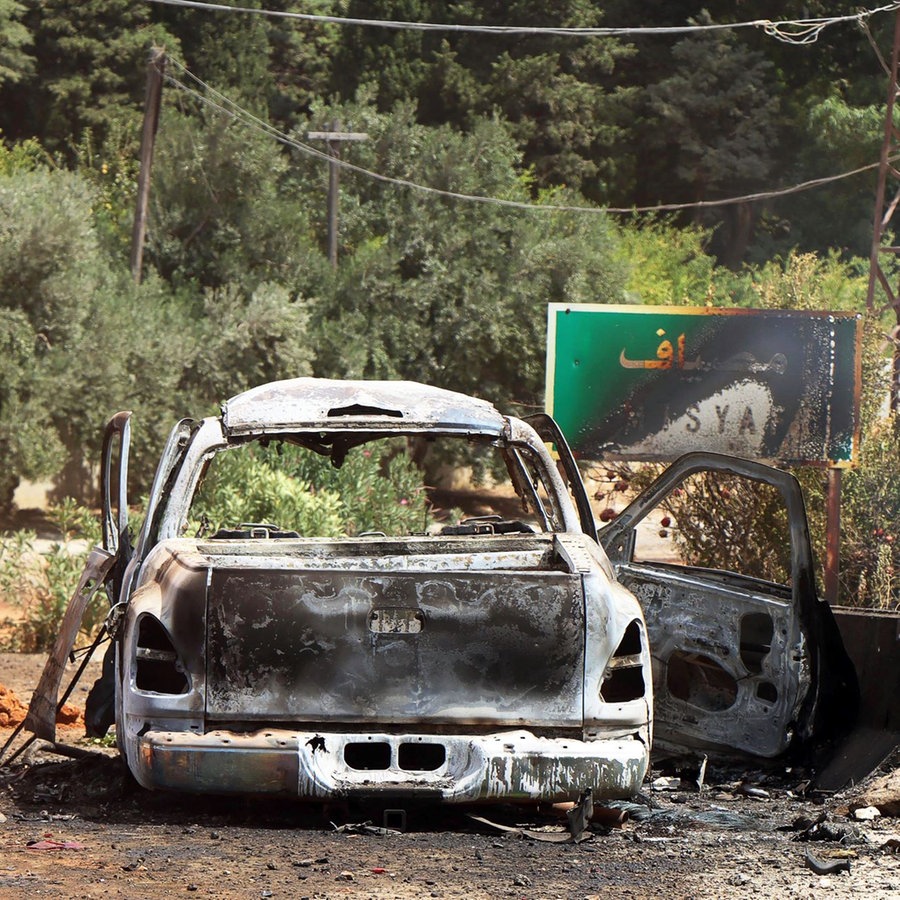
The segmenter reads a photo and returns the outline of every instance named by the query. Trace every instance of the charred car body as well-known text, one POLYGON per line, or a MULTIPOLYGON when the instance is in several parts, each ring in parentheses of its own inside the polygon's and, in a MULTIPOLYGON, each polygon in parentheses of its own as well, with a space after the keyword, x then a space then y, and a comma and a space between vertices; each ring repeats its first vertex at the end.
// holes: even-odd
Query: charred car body
POLYGON ((708 747, 774 758, 848 720, 854 680, 828 608, 816 598, 803 502, 792 476, 752 463, 699 453, 681 459, 598 536, 581 477, 563 437, 550 417, 508 418, 484 401, 413 383, 296 379, 257 387, 224 403, 221 416, 177 423, 163 453, 137 543, 128 541, 126 489, 130 415, 121 413, 108 426, 103 455, 104 548, 97 548, 75 600, 82 604, 91 586, 105 581, 112 605, 108 625, 114 639, 109 676, 92 691, 88 723, 103 731, 102 687, 113 682, 117 741, 132 773, 144 787, 204 792, 276 793, 312 800, 379 797, 450 801, 575 799, 590 787, 595 798, 627 797, 638 790, 648 767, 656 693, 659 738, 673 746, 708 747), (397 437, 406 441, 447 441, 497 455, 519 500, 517 518, 488 516, 413 534, 366 533, 336 538, 302 537, 287 523, 232 522, 206 536, 185 537, 198 486, 217 458, 280 441, 329 458, 336 467, 355 449, 397 437), (641 524, 683 479, 701 470, 715 470, 767 484, 784 498, 791 525, 785 584, 645 559, 636 551, 641 524))
POLYGON ((648 641, 639 604, 617 581, 597 538, 574 463, 569 477, 579 503, 574 502, 544 440, 562 440, 546 416, 531 423, 501 415, 487 402, 415 384, 299 379, 265 385, 225 402, 221 416, 177 425, 168 442, 152 490, 145 523, 133 551, 128 549, 123 476, 127 467, 111 462, 117 442, 127 457, 128 421, 121 414, 108 433, 104 471, 120 477, 118 493, 107 477, 107 534, 119 559, 111 577, 117 638, 116 721, 119 745, 136 779, 146 787, 204 791, 272 792, 310 799, 380 795, 456 800, 574 798, 588 785, 601 797, 628 796, 638 789, 648 765, 652 708, 648 641), (206 468, 221 453, 240 453, 255 442, 284 440, 340 462, 351 448, 393 437, 460 442, 499 454, 522 501, 524 520, 480 519, 417 535, 366 534, 335 539, 297 536, 289 524, 235 524, 205 537, 183 537, 193 498, 206 468))

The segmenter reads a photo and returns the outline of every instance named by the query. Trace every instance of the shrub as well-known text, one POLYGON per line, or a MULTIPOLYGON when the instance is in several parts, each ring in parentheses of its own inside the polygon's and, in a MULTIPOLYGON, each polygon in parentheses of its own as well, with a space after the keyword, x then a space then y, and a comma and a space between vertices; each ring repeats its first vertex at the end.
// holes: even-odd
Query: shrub
MULTIPOLYGON (((58 633, 60 622, 83 569, 88 551, 100 537, 99 523, 93 513, 68 499, 50 510, 49 514, 60 535, 47 552, 41 553, 35 549, 36 534, 25 531, 0 536, 0 593, 20 611, 18 616, 4 619, 2 647, 19 652, 49 651, 58 633)), ((85 614, 80 631, 87 636, 94 635, 107 614, 108 606, 101 598, 95 597, 85 614)))
POLYGON ((192 519, 198 523, 205 517, 210 527, 234 526, 242 522, 272 522, 284 528, 296 530, 303 535, 331 537, 377 531, 393 534, 424 530, 427 523, 426 501, 421 475, 397 443, 369 446, 352 450, 339 468, 333 467, 329 459, 295 446, 280 443, 229 451, 215 459, 192 507, 192 519))

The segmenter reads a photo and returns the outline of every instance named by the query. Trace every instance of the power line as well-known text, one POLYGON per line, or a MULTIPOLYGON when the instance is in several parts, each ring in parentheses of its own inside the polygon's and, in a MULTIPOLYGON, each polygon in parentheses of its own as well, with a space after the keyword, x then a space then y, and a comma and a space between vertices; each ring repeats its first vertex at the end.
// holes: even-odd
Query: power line
POLYGON ((784 188, 716 200, 663 204, 639 207, 596 207, 556 204, 540 204, 445 190, 377 172, 334 157, 325 152, 301 142, 254 115, 202 80, 173 59, 169 62, 216 99, 200 93, 167 72, 165 78, 168 83, 213 109, 304 154, 327 162, 377 181, 451 199, 531 211, 550 212, 569 212, 591 214, 636 214, 678 211, 692 209, 713 208, 786 196, 849 178, 879 168, 878 162, 835 175, 822 177, 784 188))
POLYGON ((846 15, 775 21, 766 18, 736 23, 717 23, 662 27, 646 26, 624 27, 551 27, 434 23, 371 19, 293 12, 212 3, 199 0, 144 0, 150 3, 197 9, 209 12, 243 13, 320 23, 428 32, 475 33, 501 35, 533 35, 578 37, 678 35, 701 32, 755 28, 782 42, 801 45, 815 42, 823 30, 830 26, 851 22, 861 23, 875 15, 900 9, 900 0, 875 8, 846 15))

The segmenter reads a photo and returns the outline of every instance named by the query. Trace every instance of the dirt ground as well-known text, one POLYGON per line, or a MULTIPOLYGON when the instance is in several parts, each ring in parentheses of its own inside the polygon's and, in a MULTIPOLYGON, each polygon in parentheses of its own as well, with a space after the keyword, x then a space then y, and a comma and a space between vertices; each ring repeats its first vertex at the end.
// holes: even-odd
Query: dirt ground
MULTIPOLYGON (((677 790, 656 791, 652 781, 675 770, 654 768, 640 800, 601 815, 625 819, 620 824, 594 823, 589 839, 577 845, 549 843, 491 829, 454 809, 406 809, 405 830, 399 812, 341 806, 313 808, 289 802, 240 798, 205 798, 147 792, 131 781, 114 750, 84 742, 81 729, 59 728, 58 738, 92 754, 76 761, 42 751, 0 768, 0 896, 94 897, 107 896, 162 898, 185 894, 230 898, 397 898, 446 897, 585 898, 602 897, 741 898, 745 897, 848 898, 862 893, 873 900, 900 897, 900 820, 884 817, 860 823, 845 814, 847 797, 802 797, 807 772, 778 770, 767 775, 708 767, 703 791, 698 793, 689 764, 677 790), (850 871, 819 875, 805 861, 809 850, 825 865, 849 859, 850 871), (393 826, 390 833, 355 833, 337 828, 368 822, 393 826)), ((0 654, 0 680, 25 703, 44 663, 41 655, 0 654)), ((485 807, 476 812, 502 825, 560 831, 564 823, 548 809, 485 807)), ((73 699, 80 703, 100 664, 94 661, 73 699)), ((11 731, 0 730, 4 742, 11 731)))
MULTIPOLYGON (((169 898, 182 895, 229 898, 565 898, 725 898, 851 898, 863 892, 868 900, 900 897, 900 820, 884 816, 860 823, 849 816, 848 797, 804 796, 808 773, 798 769, 759 773, 709 764, 702 792, 694 782, 697 760, 687 761, 674 790, 656 790, 653 782, 678 770, 659 760, 637 801, 600 812, 586 841, 578 844, 549 843, 492 828, 468 818, 468 810, 426 808, 397 811, 336 805, 314 808, 284 801, 189 796, 146 792, 132 781, 114 750, 83 739, 83 727, 59 726, 57 739, 89 754, 76 760, 42 751, 20 755, 11 765, 0 765, 0 896, 169 898), (849 871, 818 874, 805 859, 809 851, 825 866, 849 862, 849 871)), ((43 654, 0 654, 0 706, 21 711, 11 697, 26 705, 44 663, 43 654)), ((474 811, 505 826, 522 826, 537 834, 563 831, 564 821, 551 810, 494 806, 474 811)), ((80 708, 101 664, 94 659, 69 700, 80 708)), ((11 735, 11 727, 0 727, 0 745, 11 735)))

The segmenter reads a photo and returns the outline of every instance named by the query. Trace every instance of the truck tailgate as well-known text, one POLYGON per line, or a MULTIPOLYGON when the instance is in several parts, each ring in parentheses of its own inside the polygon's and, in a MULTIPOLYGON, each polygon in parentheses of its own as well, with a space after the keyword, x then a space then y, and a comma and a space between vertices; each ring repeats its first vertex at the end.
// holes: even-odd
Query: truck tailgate
POLYGON ((488 572, 380 572, 362 568, 355 570, 212 569, 208 585, 206 625, 207 719, 225 722, 363 723, 435 725, 519 725, 581 728, 585 629, 581 577, 556 571, 488 572))

